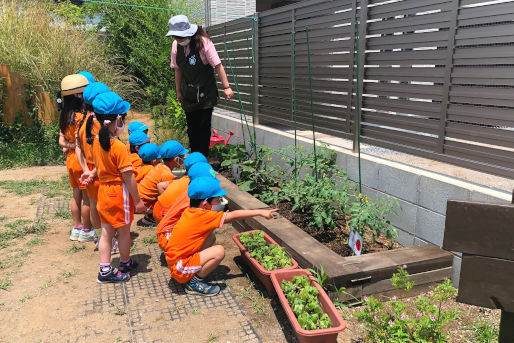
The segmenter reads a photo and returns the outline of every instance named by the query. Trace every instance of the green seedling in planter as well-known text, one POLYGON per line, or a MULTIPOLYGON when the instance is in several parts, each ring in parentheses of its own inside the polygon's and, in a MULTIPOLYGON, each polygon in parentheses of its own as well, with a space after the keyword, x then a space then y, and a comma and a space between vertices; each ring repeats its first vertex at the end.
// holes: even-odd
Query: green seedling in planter
POLYGON ((323 329, 332 327, 332 323, 328 315, 322 311, 322 309, 318 299, 319 292, 317 288, 310 285, 310 282, 307 276, 303 275, 304 276, 294 276, 291 281, 282 280, 281 287, 285 295, 288 302, 296 316, 301 327, 306 330, 310 330, 323 329))
POLYGON ((264 233, 261 231, 257 231, 252 233, 245 233, 240 236, 239 239, 242 245, 250 252, 250 256, 256 259, 259 264, 266 270, 274 270, 292 266, 292 262, 291 258, 283 248, 275 244, 267 244, 264 238, 264 233))

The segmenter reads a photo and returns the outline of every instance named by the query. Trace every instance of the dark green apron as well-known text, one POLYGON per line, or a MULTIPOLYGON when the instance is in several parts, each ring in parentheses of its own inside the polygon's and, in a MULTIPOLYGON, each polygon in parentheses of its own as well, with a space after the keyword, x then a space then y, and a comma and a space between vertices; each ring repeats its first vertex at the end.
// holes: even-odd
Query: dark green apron
POLYGON ((185 112, 191 112, 202 109, 212 108, 217 105, 218 93, 216 82, 214 75, 214 68, 208 64, 203 64, 199 52, 195 49, 191 49, 189 55, 185 56, 185 48, 177 43, 177 51, 176 62, 182 73, 181 91, 182 97, 182 106, 185 112))

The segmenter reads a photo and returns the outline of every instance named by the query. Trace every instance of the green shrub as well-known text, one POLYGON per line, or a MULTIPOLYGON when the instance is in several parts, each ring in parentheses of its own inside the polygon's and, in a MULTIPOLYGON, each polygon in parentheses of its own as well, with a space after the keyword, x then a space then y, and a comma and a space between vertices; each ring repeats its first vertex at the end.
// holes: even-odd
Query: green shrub
POLYGON ((84 70, 91 72, 97 79, 107 84, 112 90, 117 92, 123 97, 132 101, 141 96, 142 92, 133 78, 126 73, 123 67, 119 66, 116 58, 121 52, 115 54, 106 48, 106 44, 97 32, 81 29, 66 21, 58 18, 54 11, 58 11, 58 7, 49 1, 19 1, 8 0, 0 2, 0 62, 10 65, 12 71, 20 72, 22 76, 30 80, 33 86, 41 86, 44 91, 48 91, 53 95, 60 87, 60 82, 64 76, 84 70))
POLYGON ((187 126, 185 113, 177 99, 175 91, 172 88, 169 92, 166 105, 157 105, 152 108, 152 118, 154 121, 154 130, 155 142, 159 144, 170 139, 179 141, 185 146, 189 145, 187 133, 187 126))
POLYGON ((107 40, 110 52, 121 57, 120 61, 130 74, 138 78, 139 85, 145 90, 147 95, 145 105, 151 107, 159 104, 163 104, 170 89, 175 89, 174 73, 170 66, 170 57, 172 42, 172 38, 165 37, 168 30, 168 21, 171 16, 184 13, 188 10, 195 10, 202 9, 203 4, 199 1, 171 0, 130 0, 131 5, 149 6, 172 9, 177 9, 172 11, 120 6, 111 6, 92 4, 87 6, 94 6, 101 16, 100 24, 96 25, 98 29, 104 28, 108 36, 107 40))

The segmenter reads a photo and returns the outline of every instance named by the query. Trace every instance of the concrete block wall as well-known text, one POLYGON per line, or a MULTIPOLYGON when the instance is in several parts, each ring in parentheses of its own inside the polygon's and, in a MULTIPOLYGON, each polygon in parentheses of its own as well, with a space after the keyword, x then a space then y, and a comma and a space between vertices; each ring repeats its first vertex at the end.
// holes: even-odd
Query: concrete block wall
MULTIPOLYGON (((397 216, 390 219, 399 232, 398 242, 404 246, 409 246, 430 243, 441 247, 443 242, 447 199, 453 199, 510 203, 512 195, 508 192, 495 190, 469 182, 370 155, 361 154, 361 174, 363 185, 363 193, 373 199, 388 195, 401 203, 401 209, 397 216)), ((283 131, 260 125, 255 125, 257 145, 265 145, 278 149, 294 144, 294 136, 283 131)), ((212 120, 212 127, 217 129, 224 137, 231 129, 235 133, 230 142, 234 144, 243 143, 240 119, 214 112, 212 120)), ((337 154, 336 165, 347 172, 350 180, 358 183, 358 156, 349 150, 329 145, 337 154)), ((457 287, 460 271, 461 254, 454 252, 454 268, 452 280, 457 287)), ((297 144, 302 145, 307 149, 312 149, 312 140, 302 137, 297 137, 297 144)), ((249 141, 246 125, 244 129, 247 142, 249 141)))

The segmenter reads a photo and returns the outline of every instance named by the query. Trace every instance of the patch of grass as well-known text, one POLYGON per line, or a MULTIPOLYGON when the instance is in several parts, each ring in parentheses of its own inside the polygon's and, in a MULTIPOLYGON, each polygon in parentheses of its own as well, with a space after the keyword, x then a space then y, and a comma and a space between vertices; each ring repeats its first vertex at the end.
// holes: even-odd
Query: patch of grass
POLYGON ((143 238, 142 241, 146 246, 150 246, 149 245, 158 243, 157 236, 153 235, 152 236, 146 237, 143 238))
POLYGON ((155 227, 151 226, 137 226, 137 231, 144 231, 155 230, 155 227))
POLYGON ((246 287, 242 288, 242 290, 238 292, 233 292, 234 295, 244 298, 248 299, 251 301, 251 305, 253 310, 255 314, 262 314, 262 315, 266 314, 264 308, 265 303, 263 295, 261 293, 260 295, 256 294, 253 286, 249 286, 251 287, 246 287))
POLYGON ((486 321, 481 321, 471 328, 473 332, 474 337, 473 342, 480 343, 488 343, 497 342, 499 333, 499 330, 490 323, 486 321))
POLYGON ((64 271, 59 274, 58 281, 63 281, 63 283, 68 283, 70 278, 71 278, 77 275, 78 274, 78 270, 77 269, 73 269, 73 271, 64 271))
POLYGON ((130 249, 131 254, 132 253, 136 251, 135 250, 137 249, 137 243, 133 243, 133 244, 130 249))
POLYGON ((193 308, 192 310, 192 314, 195 315, 200 314, 200 309, 198 308, 193 308))
POLYGON ((126 313, 125 309, 121 308, 117 308, 117 309, 114 313, 115 315, 122 316, 126 314, 126 313))
POLYGON ((14 194, 18 196, 25 196, 33 194, 43 193, 48 190, 52 190, 49 194, 55 194, 56 190, 60 192, 66 190, 69 194, 69 185, 64 183, 62 177, 61 180, 43 180, 13 181, 0 181, 0 187, 9 193, 14 194), (63 187, 66 186, 66 189, 63 187))
POLYGON ((86 245, 84 244, 80 245, 74 245, 66 250, 65 253, 67 255, 73 254, 86 249, 86 245))
POLYGON ((0 281, 0 290, 7 290, 9 286, 13 285, 12 284, 11 280, 7 279, 4 279, 0 281))
POLYGON ((3 241, 0 241, 0 249, 3 249, 11 245, 11 243, 3 241))
POLYGON ((33 298, 33 296, 29 294, 25 294, 21 299, 18 300, 23 303, 33 298))
POLYGON ((217 342, 219 337, 214 334, 212 333, 213 332, 209 333, 209 336, 207 340, 208 343, 217 342))
POLYGON ((60 208, 56 210, 54 214, 54 217, 62 219, 70 220, 72 219, 72 215, 70 210, 66 208, 60 208))
POLYGON ((45 232, 50 228, 44 219, 45 218, 39 218, 34 220, 20 219, 14 222, 10 223, 4 225, 4 227, 10 230, 0 232, 0 242, 4 242, 10 240, 24 237, 30 234, 40 234, 45 232))
POLYGON ((49 280, 46 280, 44 284, 42 286, 38 287, 42 290, 46 289, 52 286, 53 285, 53 281, 51 279, 47 279, 49 280))
POLYGON ((46 244, 45 243, 42 239, 38 238, 34 238, 30 240, 25 244, 29 247, 31 247, 38 246, 46 244))
POLYGON ((7 216, 0 216, 0 223, 4 222, 4 221, 10 217, 7 216))

